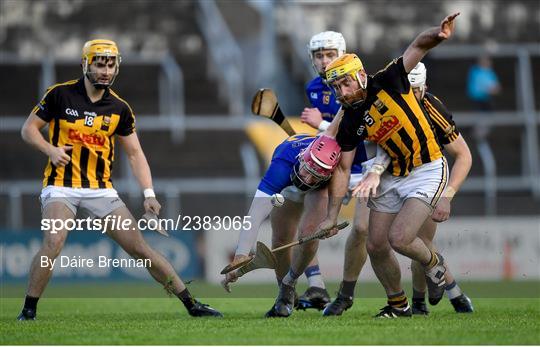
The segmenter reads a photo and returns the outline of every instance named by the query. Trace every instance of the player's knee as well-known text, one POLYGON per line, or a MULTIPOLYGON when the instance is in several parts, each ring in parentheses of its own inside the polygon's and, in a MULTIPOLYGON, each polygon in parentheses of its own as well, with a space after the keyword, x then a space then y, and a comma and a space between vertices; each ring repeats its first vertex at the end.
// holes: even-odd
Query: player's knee
POLYGON ((393 232, 395 233, 390 233, 389 238, 389 242, 393 250, 400 251, 405 248, 408 244, 408 242, 405 237, 403 233, 393 232))
POLYGON ((125 251, 131 256, 136 259, 149 259, 151 255, 151 249, 145 244, 135 244, 125 251))
POLYGON ((315 241, 308 242, 301 245, 302 249, 303 247, 304 252, 315 253, 316 253, 318 249, 319 241, 317 240, 313 240, 315 241))
POLYGON ((288 234, 284 233, 273 233, 272 238, 272 244, 274 248, 284 245, 290 242, 292 239, 288 234))
POLYGON ((385 256, 388 252, 388 245, 382 242, 377 242, 373 240, 368 239, 366 246, 367 251, 371 258, 372 257, 376 257, 385 256))
POLYGON ((368 235, 368 227, 367 223, 357 223, 359 224, 354 224, 352 231, 354 234, 355 239, 359 241, 363 241, 365 243, 366 240, 368 235))
POLYGON ((62 249, 64 245, 65 239, 61 238, 50 238, 45 240, 43 246, 43 250, 47 255, 50 258, 55 258, 60 254, 62 249))

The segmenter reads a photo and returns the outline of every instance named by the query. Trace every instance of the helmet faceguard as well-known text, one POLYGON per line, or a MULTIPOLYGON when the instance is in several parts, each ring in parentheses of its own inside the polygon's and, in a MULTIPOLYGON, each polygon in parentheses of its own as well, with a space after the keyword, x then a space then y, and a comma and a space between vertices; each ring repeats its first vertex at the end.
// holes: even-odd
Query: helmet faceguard
POLYGON ((425 66, 421 61, 408 73, 408 79, 410 83, 412 88, 416 88, 420 89, 421 93, 421 98, 422 100, 425 94, 427 75, 427 70, 425 66))
POLYGON ((298 159, 291 174, 292 183, 299 189, 303 191, 307 191, 317 189, 330 179, 334 170, 339 163, 341 155, 341 148, 335 139, 325 135, 321 135, 316 139, 303 151, 299 154, 298 159))
POLYGON ((338 32, 330 31, 327 31, 316 34, 310 40, 308 47, 310 57, 314 70, 325 80, 325 76, 324 72, 319 72, 314 62, 314 53, 318 51, 327 50, 336 50, 338 57, 342 56, 346 50, 346 45, 345 40, 342 34, 338 32))
POLYGON ((110 40, 97 39, 86 42, 82 50, 82 65, 83 73, 96 89, 105 89, 111 86, 119 72, 119 68, 121 61, 121 56, 115 42, 110 40), (104 57, 107 61, 111 58, 114 58, 115 66, 115 71, 110 81, 106 83, 99 82, 95 76, 96 72, 90 71, 90 66, 98 57, 104 57))
POLYGON ((340 103, 350 107, 360 104, 364 101, 364 97, 367 86, 367 78, 361 60, 354 54, 345 54, 331 62, 326 68, 326 80, 329 86, 331 86, 336 98, 340 103), (358 83, 359 88, 345 95, 343 95, 341 88, 344 85, 348 86, 353 84, 358 83))

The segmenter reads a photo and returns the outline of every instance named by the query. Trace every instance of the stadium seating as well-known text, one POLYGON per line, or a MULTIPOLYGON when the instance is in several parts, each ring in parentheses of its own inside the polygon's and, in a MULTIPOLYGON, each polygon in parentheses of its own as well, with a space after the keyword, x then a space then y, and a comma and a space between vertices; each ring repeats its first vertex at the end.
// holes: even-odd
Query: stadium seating
MULTIPOLYGON (((207 67, 209 52, 196 19, 196 3, 189 1, 130 1, 129 20, 119 15, 122 2, 94 1, 59 2, 58 7, 52 2, 15 1, 2 3, 2 10, 10 20, 0 20, 0 49, 2 53, 15 53, 23 59, 36 59, 36 63, 27 65, 0 63, 0 75, 11 77, 0 80, 1 109, 0 116, 26 116, 40 96, 38 78, 40 71, 39 60, 49 53, 77 61, 81 45, 87 38, 105 34, 116 38, 126 58, 133 54, 150 57, 158 57, 165 52, 170 52, 184 72, 186 115, 228 115, 227 105, 217 95, 216 80, 208 74, 207 67)), ((369 71, 374 72, 403 49, 413 36, 432 24, 431 17, 414 10, 420 3, 425 13, 438 13, 441 17, 450 10, 451 1, 432 2, 412 1, 405 3, 392 1, 372 2, 343 1, 328 11, 320 11, 320 4, 308 2, 302 5, 312 30, 333 29, 343 31, 348 40, 349 50, 361 52, 369 71), (400 25, 383 25, 393 21, 400 25)), ((243 177, 240 146, 249 140, 243 131, 189 131, 183 143, 174 143, 166 130, 141 132, 141 139, 155 178, 184 178, 243 177)), ((487 38, 499 42, 539 42, 539 36, 532 9, 534 2, 512 3, 492 1, 481 9, 493 14, 493 22, 485 21, 479 10, 466 8, 460 20, 465 23, 452 42, 483 43, 487 38)), ((159 113, 158 92, 159 69, 154 65, 131 65, 125 62, 114 88, 131 103, 137 115, 155 115, 159 113)), ((472 60, 448 61, 428 58, 427 64, 430 71, 429 83, 431 90, 442 98, 452 111, 469 111, 472 107, 465 94, 465 80, 453 78, 458 74, 465 77, 472 60)), ((10 148, 2 154, 9 165, 3 165, 0 175, 1 182, 20 180, 40 180, 45 158, 22 142, 17 131, 3 132, 0 141, 1 148, 10 148)), ((520 132, 496 127, 489 137, 497 162, 498 175, 518 175, 522 165, 520 132)), ((234 11, 228 6, 219 6, 234 36, 244 48, 257 38, 262 20, 247 2, 234 3, 234 11), (246 24, 255 29, 249 31, 243 30, 246 24), (240 16, 247 20, 239 25, 240 16)), ((503 85, 504 93, 496 100, 498 109, 511 111, 519 108, 515 93, 514 58, 494 59, 494 65, 503 85)), ((208 209, 210 214, 243 214, 246 202, 236 195, 226 204, 218 203, 215 196, 200 194, 186 198, 188 208, 208 209)), ((290 37, 286 31, 290 26, 286 4, 278 3, 275 19, 280 54, 288 69, 293 59, 290 37)), ((507 203, 499 208, 504 214, 510 207, 530 212, 531 196, 512 193, 510 198, 502 197, 507 203)), ((467 204, 456 207, 455 212, 465 214, 482 214, 481 194, 471 194, 467 204)), ((77 65, 61 63, 56 68, 56 80, 63 81, 81 75, 77 65)), ((540 99, 540 56, 532 59, 536 101, 540 99)), ((474 157, 478 158, 470 128, 464 127, 462 131, 471 145, 474 157)), ((471 172, 472 177, 483 175, 483 169, 476 159, 471 172)), ((28 197, 29 210, 37 207, 37 199, 28 197)), ((115 175, 124 176, 123 166, 115 165, 115 175)), ((301 91, 304 80, 297 78, 294 87, 301 91)), ((246 73, 245 79, 252 83, 256 76, 246 73)), ((0 206, 5 212, 6 200, 2 196, 0 206)), ((25 222, 36 225, 35 220, 25 218, 25 222)), ((227 69, 225 60, 217 69, 227 69)), ((313 32, 305 30, 306 39, 313 32)))

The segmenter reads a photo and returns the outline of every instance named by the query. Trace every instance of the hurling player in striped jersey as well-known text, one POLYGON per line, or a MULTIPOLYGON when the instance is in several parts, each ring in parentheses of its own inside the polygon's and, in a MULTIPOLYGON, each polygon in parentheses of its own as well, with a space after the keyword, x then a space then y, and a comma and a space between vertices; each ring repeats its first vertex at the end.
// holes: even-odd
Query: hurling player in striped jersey
MULTIPOLYGON (((301 121, 320 131, 326 131, 341 107, 330 87, 325 82, 325 68, 333 60, 346 52, 346 43, 342 33, 331 31, 325 31, 316 34, 310 40, 308 47, 313 68, 318 75, 306 84, 306 94, 312 107, 306 107, 301 114, 301 121)), ((352 230, 349 234, 345 251, 347 257, 352 261, 346 264, 343 272, 344 280, 340 287, 340 292, 345 291, 348 296, 354 296, 354 290, 357 274, 351 274, 350 269, 361 271, 367 257, 365 244, 367 237, 367 227, 369 211, 364 201, 357 199, 355 209, 354 221, 352 230), (356 253, 347 256, 352 250, 356 253)), ((299 297, 299 307, 323 309, 331 302, 323 281, 316 255, 304 273, 308 280, 309 287, 304 294, 299 297)), ((349 183, 350 187, 355 187, 363 175, 362 163, 367 161, 366 149, 363 142, 358 145, 354 161, 351 170, 351 175, 349 183)))
MULTIPOLYGON (((433 213, 432 218, 427 219, 419 232, 419 236, 430 248, 434 248, 433 241, 437 227, 435 220, 442 216, 450 213, 450 203, 454 195, 459 189, 465 179, 472 165, 472 157, 467 143, 456 127, 451 114, 442 102, 435 95, 428 93, 426 84, 427 76, 427 69, 423 63, 419 62, 413 70, 407 75, 416 98, 424 108, 435 127, 438 140, 444 148, 454 159, 446 192, 450 193, 440 199, 433 213)), ((413 289, 412 310, 413 314, 422 314, 427 315, 429 312, 425 303, 425 293, 426 285, 423 270, 417 261, 412 261, 411 266, 413 274, 413 289)), ((461 313, 468 313, 473 312, 473 307, 470 299, 465 295, 457 284, 454 277, 446 266, 446 293, 456 312, 461 313)))

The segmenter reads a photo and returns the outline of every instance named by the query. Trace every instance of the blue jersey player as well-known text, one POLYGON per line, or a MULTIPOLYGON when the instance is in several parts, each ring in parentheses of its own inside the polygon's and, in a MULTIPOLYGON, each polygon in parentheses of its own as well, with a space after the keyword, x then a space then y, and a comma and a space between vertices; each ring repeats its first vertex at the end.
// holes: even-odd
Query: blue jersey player
MULTIPOLYGON (((276 248, 292 241, 298 232, 301 236, 306 236, 315 231, 318 222, 326 212, 327 190, 325 184, 330 178, 341 157, 341 150, 334 137, 339 121, 338 117, 324 133, 316 138, 305 134, 296 135, 288 138, 275 149, 270 165, 260 182, 248 212, 251 222, 251 227, 241 231, 234 259, 229 268, 242 263, 253 255, 260 226, 267 217, 271 214, 272 234, 272 248, 276 248), (272 196, 279 193, 283 194, 286 198, 284 204, 279 208, 274 208, 271 200, 272 196)), ((283 279, 290 271, 291 262, 295 259, 288 250, 274 254, 277 258, 276 275, 277 281, 280 286, 283 279)), ((294 256, 298 253, 307 253, 306 266, 316 253, 317 243, 307 243, 295 248, 294 256), (310 251, 303 250, 297 253, 297 249, 307 247, 315 248, 310 251)), ((290 315, 289 309, 286 313, 275 305, 266 313, 266 317, 282 317, 290 315)), ((229 291, 229 283, 236 281, 238 277, 236 271, 228 272, 222 284, 229 291)), ((384 162, 385 151, 379 150, 375 162, 384 162), (380 152, 384 157, 379 157, 380 152)), ((321 301, 312 300, 311 304, 316 303, 322 310, 328 303, 323 306, 321 301)), ((298 308, 309 308, 299 301, 298 308)))
MULTIPOLYGON (((270 213, 273 233, 272 244, 274 248, 291 241, 297 231, 302 233, 303 229, 309 229, 306 225, 307 216, 317 217, 315 211, 319 208, 326 208, 317 204, 311 204, 316 198, 307 199, 304 207, 304 196, 291 186, 281 191, 286 199, 284 205, 278 209, 272 209, 269 197, 291 182, 285 164, 291 165, 291 158, 285 159, 277 153, 286 153, 282 150, 288 146, 286 141, 276 149, 271 165, 261 183, 256 196, 262 199, 254 199, 254 204, 259 206, 250 208, 250 214, 255 221, 253 229, 257 230, 260 224, 270 213)), ((322 78, 325 66, 332 60, 345 52, 345 43, 341 34, 333 32, 324 32, 314 36, 311 40, 309 46, 313 64, 319 76, 308 84, 307 89, 313 108, 306 108, 302 114, 302 120, 331 136, 335 136, 334 129, 329 129, 331 121, 337 117, 340 106, 336 101, 331 89, 327 87, 322 78)), ((330 298, 324 286, 316 257, 312 260, 305 272, 308 278, 309 288, 299 299, 299 308, 311 308, 324 309, 330 302, 330 298)), ((367 219, 368 211, 364 203, 358 202, 356 208, 353 229, 348 239, 348 244, 355 245, 349 250, 361 253, 352 258, 362 267, 366 259, 365 242, 367 231, 367 219)), ((242 239, 248 239, 241 236, 235 258, 239 262, 255 244, 257 236, 256 232, 243 231, 244 235, 252 235, 245 247, 241 247, 242 239)), ((283 254, 279 253, 282 259, 278 259, 278 267, 275 273, 279 284, 288 271, 291 259, 289 254, 283 254)), ((351 178, 351 187, 355 187, 361 177, 362 168, 360 164, 366 160, 365 150, 362 144, 358 151, 358 164, 351 178)), ((283 316, 274 306, 266 316, 283 316)), ((356 282, 356 274, 348 275, 347 267, 344 272, 345 279, 350 278, 356 282)), ((223 281, 225 285, 236 280, 232 274, 223 281)), ((301 140, 295 146, 301 147, 302 139, 293 137, 289 139, 301 140)), ((335 129, 339 123, 334 122, 335 129)))
MULTIPOLYGON (((330 31, 325 31, 312 36, 308 47, 313 67, 319 75, 306 84, 306 93, 311 106, 305 108, 301 114, 301 121, 321 131, 326 131, 341 107, 331 89, 326 83, 324 77, 325 68, 331 61, 345 53, 346 49, 346 43, 341 33, 330 31)), ((367 232, 367 223, 369 211, 364 202, 357 201, 353 230, 349 236, 347 245, 356 245, 356 247, 347 247, 346 252, 361 251, 353 257, 356 263, 351 267, 345 266, 344 271, 344 280, 342 284, 348 296, 352 296, 357 276, 356 270, 350 271, 352 269, 357 269, 362 267, 366 260, 365 243, 367 232)), ((323 300, 328 303, 330 301, 320 274, 317 258, 315 257, 304 273, 308 277, 309 288, 300 298, 301 302, 309 303, 323 300)), ((357 185, 362 177, 362 163, 367 160, 364 144, 360 143, 356 151, 355 159, 351 168, 350 189, 357 185)), ((305 307, 317 307, 313 303, 305 307)))
MULTIPOLYGON (((339 162, 341 150, 334 138, 323 134, 316 137, 305 134, 298 134, 288 138, 275 149, 270 165, 260 182, 254 197, 248 214, 251 221, 251 227, 243 230, 240 234, 233 264, 241 262, 254 253, 259 229, 263 221, 272 213, 275 219, 288 221, 291 225, 284 228, 277 228, 272 224, 273 236, 273 247, 277 247, 291 241, 295 237, 299 220, 303 210, 303 196, 315 190, 324 190, 324 184, 329 180, 334 169, 339 162), (287 198, 280 208, 274 209, 271 199, 274 194, 282 194, 287 198)), ((279 283, 287 271, 290 265, 290 254, 286 252, 279 252, 276 256, 278 260, 278 266, 276 270, 276 276, 279 283)), ((229 273, 224 284, 228 288, 227 284, 236 280, 235 273, 229 273)), ((319 216, 324 210, 313 212, 319 216)))
POLYGON ((241 232, 235 256, 246 256, 254 252, 259 227, 264 220, 271 212, 274 206, 271 202, 272 195, 281 193, 289 199, 296 202, 301 202, 303 195, 310 191, 320 188, 330 179, 333 170, 339 161, 341 151, 334 138, 324 135, 316 137, 305 134, 298 134, 288 138, 275 149, 270 165, 260 182, 249 211, 252 223, 251 229, 245 229, 241 232))

